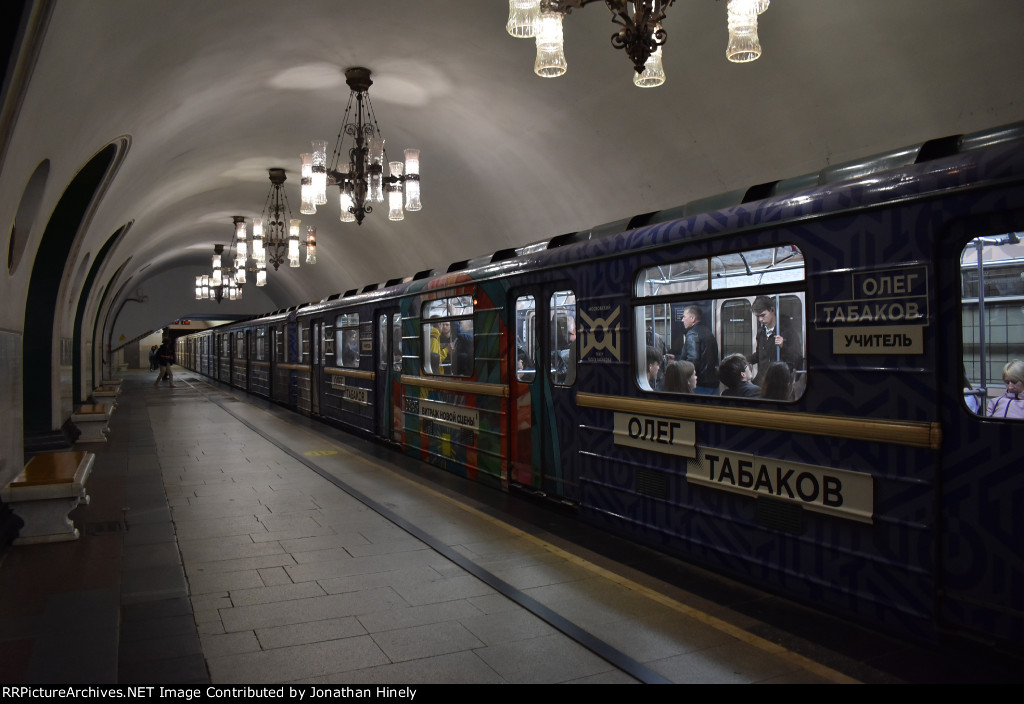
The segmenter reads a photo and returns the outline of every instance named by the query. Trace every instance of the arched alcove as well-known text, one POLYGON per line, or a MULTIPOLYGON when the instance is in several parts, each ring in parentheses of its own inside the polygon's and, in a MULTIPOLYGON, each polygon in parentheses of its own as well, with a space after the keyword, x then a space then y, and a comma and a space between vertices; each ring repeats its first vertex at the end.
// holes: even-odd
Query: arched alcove
POLYGON ((95 336, 95 320, 90 327, 93 332, 91 347, 87 349, 83 345, 83 328, 87 323, 85 315, 91 292, 101 267, 114 247, 131 228, 132 221, 121 227, 110 236, 97 255, 82 285, 75 316, 72 344, 73 354, 73 370, 72 379, 74 404, 81 403, 84 389, 95 388, 102 379, 96 378, 98 366, 94 361, 97 354, 102 354, 102 346, 95 336), (89 383, 83 388, 82 377, 87 371, 89 375, 89 383), (84 357, 87 353, 90 358, 87 365, 84 357))
POLYGON ((94 204, 97 195, 108 178, 115 160, 127 145, 127 139, 109 145, 96 154, 76 175, 67 187, 51 214, 36 254, 29 283, 25 315, 23 346, 23 409, 25 449, 30 450, 33 445, 32 439, 49 434, 56 429, 53 416, 54 366, 53 353, 58 297, 67 262, 80 227, 94 204))
POLYGON ((36 220, 49 173, 50 163, 48 159, 44 159, 37 167, 28 181, 21 197, 14 221, 11 228, 8 250, 8 260, 7 264, 9 274, 14 274, 19 264, 28 240, 29 235, 36 220))

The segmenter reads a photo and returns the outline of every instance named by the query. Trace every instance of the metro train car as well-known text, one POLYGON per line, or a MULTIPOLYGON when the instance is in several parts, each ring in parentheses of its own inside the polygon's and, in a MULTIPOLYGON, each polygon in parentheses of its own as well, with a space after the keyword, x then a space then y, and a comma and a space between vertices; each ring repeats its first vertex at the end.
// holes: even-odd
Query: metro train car
POLYGON ((988 408, 1004 393, 1000 378, 1012 359, 1024 359, 1024 244, 1024 123, 979 133, 944 138, 801 177, 766 184, 464 262, 179 339, 179 359, 200 373, 345 429, 378 439, 473 481, 558 502, 586 521, 744 582, 890 632, 934 641, 952 635, 1014 650, 1024 646, 1024 417, 993 417, 988 408), (757 396, 732 396, 725 384, 702 394, 673 384, 697 317, 717 346, 718 378, 740 378, 757 396))

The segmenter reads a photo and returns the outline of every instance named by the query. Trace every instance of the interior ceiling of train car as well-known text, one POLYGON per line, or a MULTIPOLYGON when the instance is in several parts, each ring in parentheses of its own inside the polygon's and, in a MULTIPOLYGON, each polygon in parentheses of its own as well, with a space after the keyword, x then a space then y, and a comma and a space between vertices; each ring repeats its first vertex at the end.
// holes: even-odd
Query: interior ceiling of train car
MULTIPOLYGON (((198 274, 209 272, 214 245, 232 242, 232 216, 258 217, 269 192, 268 168, 286 169, 286 191, 293 216, 318 227, 317 264, 269 271, 265 292, 277 308, 563 234, 930 139, 1024 120, 1021 100, 1024 4, 1016 0, 969 2, 922 0, 773 0, 759 19, 760 59, 742 64, 728 62, 726 0, 678 0, 667 10, 663 56, 666 83, 653 89, 635 87, 631 62, 608 41, 617 28, 603 1, 575 10, 563 21, 567 74, 555 79, 534 75, 535 43, 507 34, 508 0, 269 1, 258 0, 55 0, 4 159, 12 182, 26 183, 42 157, 51 159, 50 184, 65 183, 106 144, 127 135, 131 145, 88 221, 76 256, 98 252, 120 227, 132 223, 104 266, 104 277, 128 297, 170 271, 188 295, 198 274), (320 138, 333 150, 349 95, 343 71, 355 65, 370 68, 373 84, 368 92, 391 159, 408 147, 421 149, 422 209, 392 223, 381 205, 360 224, 340 222, 336 188, 315 215, 299 215, 299 154, 320 138)), ((176 312, 170 317, 202 315, 209 301, 176 312)))

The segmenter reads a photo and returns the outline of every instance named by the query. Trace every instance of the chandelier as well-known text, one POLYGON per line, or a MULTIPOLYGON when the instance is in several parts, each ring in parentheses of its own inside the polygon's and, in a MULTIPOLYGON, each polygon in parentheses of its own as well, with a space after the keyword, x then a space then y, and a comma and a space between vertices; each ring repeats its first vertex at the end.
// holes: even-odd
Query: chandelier
POLYGON ((215 244, 212 259, 212 273, 195 276, 195 300, 215 300, 218 304, 224 299, 233 301, 242 299, 242 291, 241 284, 245 282, 244 269, 237 275, 235 268, 222 266, 222 256, 224 252, 224 244, 215 244))
MULTIPOLYGON (((612 21, 622 28, 611 36, 612 47, 625 51, 634 68, 634 84, 641 87, 657 87, 666 81, 662 60, 662 46, 668 36, 662 25, 667 9, 676 0, 603 0, 612 14, 612 21)), ((511 37, 536 39, 535 73, 542 77, 555 77, 563 75, 568 70, 564 52, 562 22, 566 15, 598 0, 509 0, 509 15, 506 28, 511 37)), ((727 22, 729 37, 726 53, 727 60, 738 63, 753 61, 761 55, 761 49, 757 34, 757 16, 767 9, 771 0, 727 0, 727 22)))
POLYGON ((371 213, 375 203, 382 203, 387 192, 390 221, 404 220, 404 210, 417 211, 421 209, 420 194, 419 149, 405 149, 405 162, 397 161, 388 162, 382 136, 367 92, 372 84, 369 68, 354 67, 345 70, 346 82, 351 92, 330 164, 327 163, 326 141, 313 140, 311 153, 302 154, 301 214, 315 214, 317 205, 325 205, 327 184, 339 186, 340 221, 361 224, 366 214, 371 213), (353 138, 352 146, 345 153, 344 144, 347 135, 353 138), (384 173, 386 163, 389 175, 384 173))
MULTIPOLYGON (((285 169, 279 168, 269 168, 271 187, 260 216, 253 219, 251 256, 256 266, 249 271, 255 271, 257 287, 266 286, 267 267, 268 261, 276 272, 286 260, 292 269, 300 266, 300 246, 304 244, 306 251, 305 263, 316 264, 316 226, 307 226, 304 240, 300 239, 301 220, 292 218, 284 186, 286 179, 285 169)), ((237 246, 236 270, 245 272, 248 259, 248 247, 245 218, 236 215, 233 219, 235 226, 237 246)))

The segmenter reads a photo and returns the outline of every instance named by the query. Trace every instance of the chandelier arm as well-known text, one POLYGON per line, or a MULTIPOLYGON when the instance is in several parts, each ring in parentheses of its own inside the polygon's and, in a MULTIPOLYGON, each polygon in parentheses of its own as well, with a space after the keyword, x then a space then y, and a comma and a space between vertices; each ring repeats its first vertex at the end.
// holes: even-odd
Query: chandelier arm
MULTIPOLYGON (((623 28, 611 36, 612 47, 625 51, 637 73, 643 73, 646 61, 657 48, 665 43, 668 34, 660 26, 666 15, 665 11, 676 0, 637 0, 633 3, 634 11, 630 13, 629 6, 632 0, 602 0, 612 14, 612 22, 623 28)), ((564 15, 571 14, 573 9, 579 9, 599 0, 541 0, 541 10, 558 12, 564 15)))

